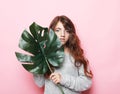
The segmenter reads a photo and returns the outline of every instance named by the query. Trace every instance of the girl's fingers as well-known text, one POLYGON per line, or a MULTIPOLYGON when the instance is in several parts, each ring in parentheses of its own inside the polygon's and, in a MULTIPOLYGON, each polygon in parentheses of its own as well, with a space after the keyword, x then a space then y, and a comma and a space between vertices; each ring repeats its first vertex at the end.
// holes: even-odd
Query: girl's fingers
POLYGON ((50 79, 56 84, 60 82, 61 78, 60 79, 60 74, 56 73, 52 73, 50 76, 50 79))
POLYGON ((57 84, 58 83, 58 79, 53 80, 54 83, 57 84))
POLYGON ((51 78, 55 76, 55 75, 53 72, 50 76, 50 79, 53 79, 51 78))

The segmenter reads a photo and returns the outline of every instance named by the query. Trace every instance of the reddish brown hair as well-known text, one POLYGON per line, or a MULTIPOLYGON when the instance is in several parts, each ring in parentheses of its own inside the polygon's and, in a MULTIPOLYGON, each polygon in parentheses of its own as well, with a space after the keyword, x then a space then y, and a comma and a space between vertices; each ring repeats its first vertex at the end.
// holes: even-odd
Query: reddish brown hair
POLYGON ((70 35, 68 40, 65 45, 68 49, 69 47, 69 50, 71 54, 75 59, 75 66, 78 67, 82 64, 81 63, 84 65, 84 69, 85 75, 92 78, 93 74, 92 74, 91 70, 88 70, 88 65, 89 61, 85 58, 83 49, 81 48, 80 41, 76 33, 76 31, 74 25, 71 20, 67 17, 63 15, 61 16, 56 16, 52 21, 49 27, 50 30, 50 28, 54 30, 56 25, 57 25, 58 21, 62 22, 62 23, 64 27, 67 31, 67 33, 68 31, 70 35))

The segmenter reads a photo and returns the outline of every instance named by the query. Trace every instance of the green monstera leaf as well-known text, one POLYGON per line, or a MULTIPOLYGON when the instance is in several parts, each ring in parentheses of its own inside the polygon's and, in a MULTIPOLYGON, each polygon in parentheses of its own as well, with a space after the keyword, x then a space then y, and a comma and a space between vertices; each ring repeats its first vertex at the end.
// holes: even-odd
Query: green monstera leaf
POLYGON ((17 58, 20 62, 24 62, 22 64, 24 68, 28 71, 32 73, 39 74, 44 74, 48 72, 52 72, 51 67, 51 66, 54 67, 60 67, 61 63, 63 62, 64 56, 64 50, 60 41, 56 34, 55 34, 53 30, 48 30, 48 28, 45 28, 38 25, 34 22, 35 23, 31 24, 29 28, 30 28, 30 32, 29 34, 27 30, 24 30, 21 36, 19 43, 19 47, 25 51, 30 53, 30 55, 25 54, 17 52, 15 52, 17 58))
MULTIPOLYGON (((30 32, 29 34, 27 30, 24 30, 21 36, 19 43, 19 47, 25 51, 31 54, 29 55, 17 52, 15 52, 17 59, 21 62, 22 62, 23 67, 28 71, 32 73, 39 74, 52 73, 53 71, 51 67, 51 66, 54 67, 60 67, 60 66, 64 59, 64 50, 60 41, 56 34, 55 34, 53 30, 48 30, 48 28, 45 28, 38 25, 34 22, 34 23, 30 25, 29 30, 30 28, 30 32)), ((64 92, 59 84, 57 84, 57 85, 61 91, 62 94, 64 94, 64 92)))

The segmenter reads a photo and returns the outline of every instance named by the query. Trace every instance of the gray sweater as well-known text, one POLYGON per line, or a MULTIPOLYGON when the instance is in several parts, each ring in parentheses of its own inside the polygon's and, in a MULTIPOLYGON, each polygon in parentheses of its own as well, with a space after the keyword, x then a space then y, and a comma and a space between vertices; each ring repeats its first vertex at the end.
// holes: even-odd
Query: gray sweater
MULTIPOLYGON (((75 67, 74 63, 74 59, 70 54, 66 53, 65 54, 65 58, 63 64, 60 68, 56 68, 55 71, 56 72, 60 73, 62 77, 60 84, 61 85, 63 90, 65 94, 81 94, 81 91, 84 91, 90 88, 92 83, 92 82, 91 78, 88 78, 84 73, 84 69, 82 64, 79 68, 75 67)), ((36 84, 40 87, 45 86, 44 93, 45 94, 62 94, 58 87, 49 79, 45 79, 43 75, 37 74, 33 74, 34 80, 36 84)))

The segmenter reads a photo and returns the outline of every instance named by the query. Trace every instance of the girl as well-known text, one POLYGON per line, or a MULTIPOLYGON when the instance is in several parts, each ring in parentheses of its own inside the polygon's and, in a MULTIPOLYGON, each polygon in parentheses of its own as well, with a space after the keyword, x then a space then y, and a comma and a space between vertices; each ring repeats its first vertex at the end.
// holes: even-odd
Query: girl
POLYGON ((80 41, 77 35, 76 36, 76 31, 74 25, 71 20, 67 17, 63 15, 61 16, 59 16, 55 17, 51 23, 49 28, 53 29, 58 37, 59 37, 64 48, 65 58, 64 56, 64 61, 61 67, 59 68, 55 68, 54 73, 50 74, 49 79, 42 75, 36 74, 32 75, 34 76, 35 83, 40 87, 41 87, 44 85, 45 85, 44 94, 61 94, 61 92, 57 86, 56 85, 56 84, 60 84, 61 85, 63 90, 65 94, 81 94, 81 92, 86 90, 90 88, 92 83, 92 73, 89 68, 88 61, 85 57, 84 54, 83 50, 80 45, 80 41))

